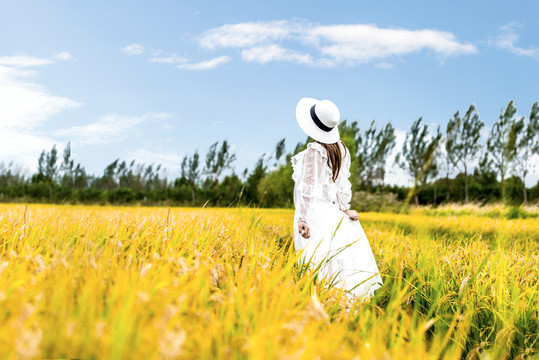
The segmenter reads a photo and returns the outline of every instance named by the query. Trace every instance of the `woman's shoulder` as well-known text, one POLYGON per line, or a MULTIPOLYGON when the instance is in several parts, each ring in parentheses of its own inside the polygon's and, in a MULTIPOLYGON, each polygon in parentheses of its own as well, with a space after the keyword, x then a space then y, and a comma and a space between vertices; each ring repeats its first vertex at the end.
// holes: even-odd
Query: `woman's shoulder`
POLYGON ((325 158, 327 158, 327 153, 324 147, 318 143, 314 142, 312 142, 307 144, 307 147, 303 150, 299 152, 291 158, 293 162, 296 162, 303 158, 306 154, 316 154, 321 156, 325 158))
POLYGON ((307 144, 307 150, 319 152, 321 154, 325 157, 327 157, 327 152, 326 150, 320 143, 316 142, 312 142, 307 144))

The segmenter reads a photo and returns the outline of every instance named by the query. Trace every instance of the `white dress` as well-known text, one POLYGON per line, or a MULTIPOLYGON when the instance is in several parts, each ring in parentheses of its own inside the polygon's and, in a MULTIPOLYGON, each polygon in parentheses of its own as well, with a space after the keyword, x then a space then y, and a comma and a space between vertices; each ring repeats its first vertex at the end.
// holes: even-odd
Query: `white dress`
POLYGON ((350 179, 350 156, 347 149, 342 162, 340 172, 335 183, 332 179, 332 171, 327 162, 327 153, 324 147, 318 143, 313 142, 308 144, 306 149, 291 158, 293 169, 295 214, 294 215, 294 246, 296 251, 303 250, 298 263, 307 263, 314 268, 320 264, 319 275, 334 279, 337 285, 349 291, 350 296, 365 300, 373 296, 375 290, 384 285, 369 243, 364 231, 359 221, 350 219, 343 211, 349 209, 352 195, 350 179), (310 238, 306 239, 299 233, 298 224, 299 219, 303 219, 310 228, 310 238))

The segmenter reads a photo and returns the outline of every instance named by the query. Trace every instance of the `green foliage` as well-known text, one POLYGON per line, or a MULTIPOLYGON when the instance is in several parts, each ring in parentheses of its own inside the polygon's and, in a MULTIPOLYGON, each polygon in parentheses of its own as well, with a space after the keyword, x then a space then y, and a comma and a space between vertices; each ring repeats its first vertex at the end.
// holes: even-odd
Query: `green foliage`
MULTIPOLYGON (((463 118, 460 118, 458 110, 448 122, 446 132, 446 144, 445 142, 447 169, 448 177, 452 167, 458 168, 462 171, 464 171, 465 179, 464 189, 465 193, 465 201, 467 204, 469 200, 468 183, 468 168, 475 155, 481 151, 482 146, 479 141, 481 129, 484 127, 484 122, 481 120, 474 104, 471 104, 463 118)), ((449 191, 445 199, 449 200, 449 191)))
POLYGON ((264 195, 262 200, 261 205, 265 207, 270 207, 289 208, 293 207, 293 194, 294 184, 292 180, 292 174, 293 170, 291 164, 288 163, 284 165, 280 165, 278 169, 270 173, 259 182, 258 189, 258 193, 264 195))
POLYGON ((363 190, 357 191, 354 194, 351 202, 352 208, 359 212, 384 212, 397 213, 401 209, 403 201, 400 199, 398 193, 383 191, 379 188, 373 192, 363 190))
POLYGON ((377 132, 374 119, 369 128, 362 133, 358 129, 356 137, 357 148, 356 153, 357 173, 362 183, 370 187, 376 182, 383 183, 385 175, 385 165, 387 157, 395 145, 395 138, 394 129, 390 122, 377 132))
POLYGON ((410 129, 406 134, 406 136, 401 153, 396 156, 396 163, 414 179, 415 197, 415 203, 419 206, 419 200, 417 192, 420 190, 422 185, 426 184, 430 177, 437 173, 437 164, 434 160, 440 143, 441 138, 440 127, 437 128, 437 132, 433 137, 429 137, 428 126, 424 123, 421 117, 413 123, 410 129))
MULTIPOLYGON (((516 146, 513 167, 514 172, 520 176, 524 183, 529 171, 535 169, 535 164, 532 163, 531 158, 534 154, 539 154, 539 100, 532 105, 527 123, 523 117, 515 122, 513 129, 513 133, 515 134, 515 142, 516 146)), ((528 198, 526 188, 524 187, 523 192, 524 204, 527 204, 528 198)))
POLYGON ((501 109, 498 119, 493 126, 487 140, 487 151, 485 154, 485 161, 490 166, 496 168, 501 177, 502 201, 506 201, 505 179, 510 166, 517 152, 517 142, 516 135, 519 130, 519 124, 522 119, 516 119, 516 115, 517 109, 514 104, 514 100, 510 100, 505 110, 501 109))
POLYGON ((511 207, 507 214, 507 218, 510 219, 526 218, 526 212, 519 207, 511 207))
MULTIPOLYGON (((360 130, 357 124, 357 120, 349 124, 348 124, 347 120, 342 120, 338 126, 341 139, 346 146, 350 154, 351 163, 350 170, 351 175, 350 180, 352 184, 358 184, 360 181, 360 177, 358 173, 358 167, 357 156, 359 147, 358 146, 358 140, 360 137, 360 130)), ((306 142, 305 148, 307 144, 306 142)))
POLYGON ((258 160, 252 173, 249 175, 245 184, 245 200, 248 204, 253 203, 260 203, 264 194, 259 192, 259 185, 262 180, 266 176, 267 166, 265 163, 264 154, 258 160))

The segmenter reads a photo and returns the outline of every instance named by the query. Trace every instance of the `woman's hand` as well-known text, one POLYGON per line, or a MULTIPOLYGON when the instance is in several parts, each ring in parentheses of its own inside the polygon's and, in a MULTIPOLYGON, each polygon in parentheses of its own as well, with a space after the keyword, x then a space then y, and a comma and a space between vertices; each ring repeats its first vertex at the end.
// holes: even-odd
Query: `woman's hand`
POLYGON ((354 220, 358 220, 359 218, 359 217, 358 213, 354 210, 345 210, 344 212, 350 219, 354 220))
POLYGON ((308 239, 310 236, 310 231, 309 227, 305 222, 300 220, 301 221, 298 221, 299 232, 303 237, 308 239))

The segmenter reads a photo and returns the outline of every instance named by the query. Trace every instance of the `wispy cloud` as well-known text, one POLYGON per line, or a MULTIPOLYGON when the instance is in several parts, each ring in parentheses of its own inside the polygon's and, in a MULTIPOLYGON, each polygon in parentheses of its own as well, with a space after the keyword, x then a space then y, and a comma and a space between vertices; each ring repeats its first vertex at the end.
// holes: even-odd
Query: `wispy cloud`
POLYGON ((130 135, 130 131, 140 124, 147 121, 154 120, 162 120, 170 117, 169 113, 148 113, 141 116, 126 116, 115 114, 107 114, 99 118, 94 122, 86 125, 70 127, 71 128, 53 130, 52 135, 59 137, 63 137, 79 144, 94 145, 119 142, 130 135))
POLYGON ((189 61, 189 59, 184 57, 181 57, 177 55, 169 55, 171 56, 161 57, 154 57, 149 59, 150 62, 159 63, 166 63, 170 64, 177 63, 185 63, 189 61))
POLYGON ((380 28, 373 25, 351 25, 315 26, 308 34, 307 41, 313 44, 319 49, 321 54, 329 57, 338 62, 345 62, 358 63, 408 54, 422 50, 430 50, 440 56, 446 56, 475 53, 476 49, 472 44, 457 42, 453 33, 427 29, 415 30, 380 28))
POLYGON ((64 60, 64 61, 69 60, 73 58, 72 54, 68 52, 63 52, 56 54, 54 57, 55 59, 64 60))
POLYGON ((389 69, 393 68, 393 65, 390 63, 386 62, 382 62, 377 64, 376 63, 375 67, 383 69, 389 69))
POLYGON ((51 64, 55 61, 47 58, 40 58, 32 56, 26 55, 15 55, 13 56, 4 56, 0 57, 0 65, 9 66, 17 68, 22 68, 35 67, 47 65, 51 64))
POLYGON ((282 20, 266 22, 251 22, 225 25, 205 31, 198 38, 199 45, 203 48, 213 50, 221 48, 241 48, 242 59, 246 61, 257 61, 263 63, 271 61, 285 61, 318 66, 354 65, 367 62, 405 55, 424 50, 430 51, 440 58, 465 54, 477 53, 477 48, 469 42, 459 42, 453 33, 429 29, 413 30, 394 28, 383 28, 369 24, 341 24, 324 26, 306 21, 293 20, 295 21, 282 20), (292 46, 305 50, 301 51, 289 48, 292 46), (289 49, 280 46, 284 41, 289 49))
POLYGON ((66 97, 54 95, 44 86, 36 83, 31 79, 38 74, 34 68, 52 64, 53 60, 45 58, 41 58, 25 55, 17 55, 13 56, 6 56, 0 57, 0 129, 33 129, 49 117, 69 108, 75 108, 83 104, 66 97))
POLYGON ((55 95, 45 86, 37 83, 34 78, 38 73, 37 69, 54 63, 54 59, 68 60, 66 56, 47 58, 43 58, 22 54, 0 57, 0 162, 15 161, 27 169, 34 168, 37 163, 37 155, 45 148, 50 149, 55 142, 51 137, 38 131, 39 126, 55 115, 65 110, 78 107, 84 104, 67 97, 55 95))
POLYGON ((279 45, 273 44, 271 45, 255 47, 242 50, 242 59, 249 62, 254 62, 265 63, 271 61, 288 61, 306 64, 313 64, 314 62, 313 57, 309 54, 305 54, 288 49, 283 48, 279 45))
POLYGON ((171 64, 175 64, 178 69, 189 70, 207 70, 215 68, 230 61, 231 58, 228 56, 222 56, 216 57, 211 59, 198 62, 192 62, 191 58, 184 57, 174 54, 167 56, 156 56, 162 53, 162 50, 158 50, 148 61, 154 63, 171 64))
POLYGON ((203 61, 196 63, 188 63, 176 65, 179 69, 192 70, 206 70, 215 68, 222 64, 226 63, 230 61, 230 57, 228 56, 220 56, 209 60, 203 61))
POLYGON ((507 50, 512 53, 521 56, 533 57, 534 58, 539 59, 539 48, 531 46, 527 48, 520 47, 515 44, 518 42, 519 37, 516 32, 515 29, 522 26, 515 22, 511 22, 501 27, 501 34, 497 37, 489 41, 490 44, 502 49, 507 50))
POLYGON ((140 55, 144 53, 144 48, 139 44, 134 43, 134 44, 129 45, 122 48, 121 50, 125 53, 129 55, 140 55))
POLYGON ((0 126, 0 163, 6 163, 13 161, 22 167, 24 172, 32 171, 33 169, 37 168, 38 157, 41 151, 45 149, 50 150, 54 144, 57 144, 57 148, 59 148, 60 144, 49 137, 44 135, 22 130, 6 129, 2 129, 0 126))
POLYGON ((224 47, 236 47, 241 48, 257 46, 261 44, 283 40, 291 35, 293 31, 293 24, 285 20, 280 21, 260 22, 251 22, 235 24, 227 24, 220 27, 207 30, 201 36, 199 42, 201 46, 208 49, 212 49, 224 47))

